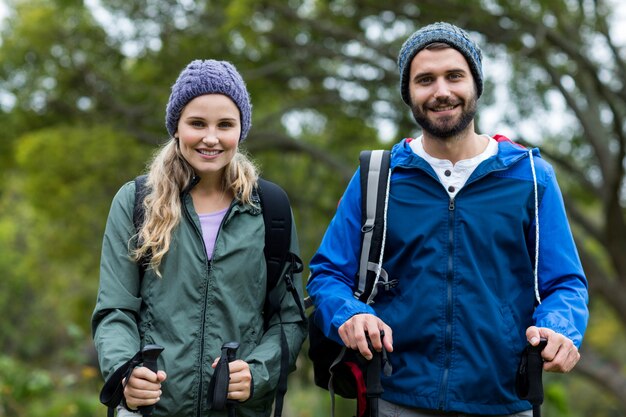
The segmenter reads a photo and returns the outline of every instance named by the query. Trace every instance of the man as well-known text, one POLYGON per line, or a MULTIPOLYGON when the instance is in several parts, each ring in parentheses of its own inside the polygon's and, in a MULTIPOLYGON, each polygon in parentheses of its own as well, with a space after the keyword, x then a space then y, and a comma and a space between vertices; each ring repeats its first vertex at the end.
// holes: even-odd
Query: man
POLYGON ((562 197, 551 166, 540 158, 538 150, 528 150, 500 136, 492 137, 475 133, 474 118, 483 86, 481 49, 461 28, 440 21, 416 31, 404 44, 398 58, 402 99, 409 105, 423 135, 416 139, 404 139, 393 147, 383 268, 398 285, 386 291, 380 290, 372 305, 366 305, 353 297, 360 250, 361 216, 359 175, 353 177, 319 248, 310 264, 311 276, 306 287, 316 307, 314 320, 327 336, 371 358, 365 337, 368 333, 375 350, 387 349, 394 371, 390 377, 383 377, 381 416, 482 415, 530 416, 530 404, 515 395, 516 368, 527 342, 536 346, 543 337, 548 343, 542 353, 545 371, 569 372, 580 358, 578 351, 588 321, 587 284, 566 217, 562 197))

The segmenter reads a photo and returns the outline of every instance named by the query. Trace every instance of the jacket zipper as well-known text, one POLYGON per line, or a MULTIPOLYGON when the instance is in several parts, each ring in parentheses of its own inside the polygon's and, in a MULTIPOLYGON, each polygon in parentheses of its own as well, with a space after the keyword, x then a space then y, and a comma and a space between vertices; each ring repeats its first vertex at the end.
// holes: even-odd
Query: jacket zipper
POLYGON ((448 244, 448 257, 446 277, 446 298, 445 321, 444 352, 445 356, 444 363, 444 367, 440 391, 438 409, 443 410, 445 405, 448 380, 451 363, 452 339, 452 329, 453 297, 452 293, 454 276, 453 272, 454 262, 454 232, 455 210, 455 202, 454 198, 450 198, 448 207, 449 211, 448 221, 449 225, 448 244))
MULTIPOLYGON (((448 216, 449 232, 448 237, 448 256, 446 278, 446 297, 445 320, 444 345, 444 367, 439 391, 438 410, 444 410, 447 388, 451 363, 452 337, 452 312, 453 298, 452 294, 453 274, 454 256, 453 258, 454 238, 455 204, 454 198, 450 198, 448 208, 449 213, 448 216)), ((447 191, 437 176, 425 169, 418 167, 442 186, 447 195, 447 191)))
MULTIPOLYGON (((453 295, 452 296, 454 256, 453 258, 454 240, 454 230, 455 212, 456 206, 454 198, 450 198, 448 208, 449 212, 448 219, 449 228, 448 241, 448 257, 446 279, 446 301, 445 318, 446 324, 444 338, 444 368, 440 388, 438 406, 439 410, 444 410, 446 399, 447 386, 449 378, 449 373, 451 365, 452 331, 453 295)), ((510 166, 526 156, 526 155, 521 155, 506 166, 490 170, 468 181, 459 193, 470 184, 494 172, 508 170, 510 166)), ((424 168, 406 165, 397 165, 408 169, 415 168, 420 169, 430 176, 437 182, 443 186, 438 177, 424 168)))
MULTIPOLYGON (((196 412, 197 417, 202 417, 202 412, 203 394, 204 390, 203 385, 203 374, 205 338, 206 317, 208 293, 211 264, 203 239, 202 232, 198 227, 192 217, 185 203, 183 201, 184 212, 187 219, 193 227, 200 240, 205 255, 206 263, 207 284, 205 287, 204 300, 202 314, 201 342, 200 345, 200 373, 198 389, 198 400, 196 412)), ((220 224, 216 238, 216 242, 221 230, 232 209, 233 205, 232 203, 220 224)))
POLYGON ((202 404, 203 398, 203 376, 204 354, 205 324, 206 311, 207 307, 208 289, 208 282, 210 271, 210 263, 208 260, 208 255, 206 252, 206 248, 204 244, 202 234, 192 217, 185 203, 183 202, 185 216, 193 227, 202 244, 203 249, 205 253, 206 265, 207 283, 205 287, 204 300, 202 314, 202 321, 200 334, 201 334, 200 352, 199 363, 200 361, 198 394, 197 396, 198 400, 196 410, 196 416, 201 417, 202 404))

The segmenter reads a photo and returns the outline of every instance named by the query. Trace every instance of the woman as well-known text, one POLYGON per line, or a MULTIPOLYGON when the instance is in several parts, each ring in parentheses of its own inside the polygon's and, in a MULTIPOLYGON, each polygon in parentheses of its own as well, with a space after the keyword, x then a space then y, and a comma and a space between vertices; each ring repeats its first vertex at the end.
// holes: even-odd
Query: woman
MULTIPOLYGON (((218 415, 207 408, 207 391, 223 342, 239 341, 238 360, 230 364, 229 399, 239 401, 238 412, 240 416, 267 416, 270 412, 280 369, 281 326, 287 338, 291 370, 305 336, 305 325, 293 296, 282 296, 280 312, 264 322, 263 311, 266 291, 265 232, 263 218, 256 191, 257 169, 239 150, 239 143, 246 139, 251 123, 251 104, 244 82, 235 68, 228 62, 196 59, 184 69, 173 86, 166 110, 166 126, 171 138, 152 160, 147 179, 148 192, 143 203, 145 220, 137 232, 133 223, 133 209, 135 201, 135 183, 131 181, 123 186, 114 198, 107 223, 103 244, 98 298, 92 320, 94 340, 105 379, 146 344, 157 344, 163 347, 156 374, 145 367, 135 367, 125 381, 122 415, 144 406, 155 405, 153 415, 174 417, 218 415)), ((292 226, 291 252, 297 253, 297 239, 292 226)), ((301 298, 301 280, 299 274, 294 280, 301 298)))

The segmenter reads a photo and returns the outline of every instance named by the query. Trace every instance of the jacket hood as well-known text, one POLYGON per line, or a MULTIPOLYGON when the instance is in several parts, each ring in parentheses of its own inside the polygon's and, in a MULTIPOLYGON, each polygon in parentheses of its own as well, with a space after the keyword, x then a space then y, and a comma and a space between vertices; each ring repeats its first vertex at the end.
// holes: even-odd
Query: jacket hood
MULTIPOLYGON (((528 156, 529 149, 517 143, 502 135, 496 135, 492 137, 498 142, 498 152, 496 156, 489 159, 490 163, 481 165, 477 170, 482 169, 494 170, 503 169, 512 165, 522 159, 528 156)), ((392 147, 392 154, 391 167, 404 166, 420 167, 430 169, 430 165, 424 160, 413 152, 410 146, 410 142, 416 139, 410 138, 405 138, 392 147)), ((533 147, 532 151, 534 157, 540 157, 539 149, 533 147)))

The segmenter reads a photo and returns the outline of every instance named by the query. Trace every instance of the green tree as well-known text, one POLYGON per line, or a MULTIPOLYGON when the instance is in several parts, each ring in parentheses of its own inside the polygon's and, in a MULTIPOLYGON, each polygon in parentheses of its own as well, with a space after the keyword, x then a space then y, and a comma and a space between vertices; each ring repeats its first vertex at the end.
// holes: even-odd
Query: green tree
MULTIPOLYGON (((0 289, 0 349, 14 365, 50 368, 54 382, 60 374, 88 375, 87 395, 95 396, 89 333, 89 320, 97 285, 99 249, 108 206, 119 185, 139 174, 155 146, 165 139, 164 111, 171 84, 185 64, 195 58, 229 59, 240 69, 253 97, 253 128, 244 145, 261 165, 263 175, 285 186, 293 203, 305 262, 312 255, 357 164, 359 149, 389 147, 389 140, 420 134, 399 96, 396 54, 405 38, 417 28, 437 20, 451 21, 469 30, 484 44, 487 83, 481 109, 486 112, 503 91, 509 98, 496 126, 510 128, 514 140, 541 147, 542 154, 556 166, 582 259, 589 279, 592 315, 580 362, 572 376, 547 376, 549 414, 608 416, 626 412, 626 303, 626 243, 624 170, 626 93, 625 44, 616 37, 620 23, 611 12, 619 1, 533 0, 436 0, 383 2, 371 0, 259 0, 151 1, 104 0, 87 4, 76 0, 9 0, 10 15, 0 28, 0 247, 0 270, 4 271, 0 289), (566 122, 556 130, 552 123, 556 111, 566 122), (507 79, 504 89, 494 80, 507 79)), ((299 409, 296 402, 328 397, 320 390, 297 390, 311 383, 310 365, 303 355, 287 396, 290 415, 313 415, 299 409)), ((59 415, 89 415, 89 405, 69 411, 58 405, 59 415)), ((477 121, 481 132, 497 134, 484 116, 477 121)), ((12 414, 36 415, 33 407, 12 414)), ((59 384, 69 393, 77 386, 59 384)))

